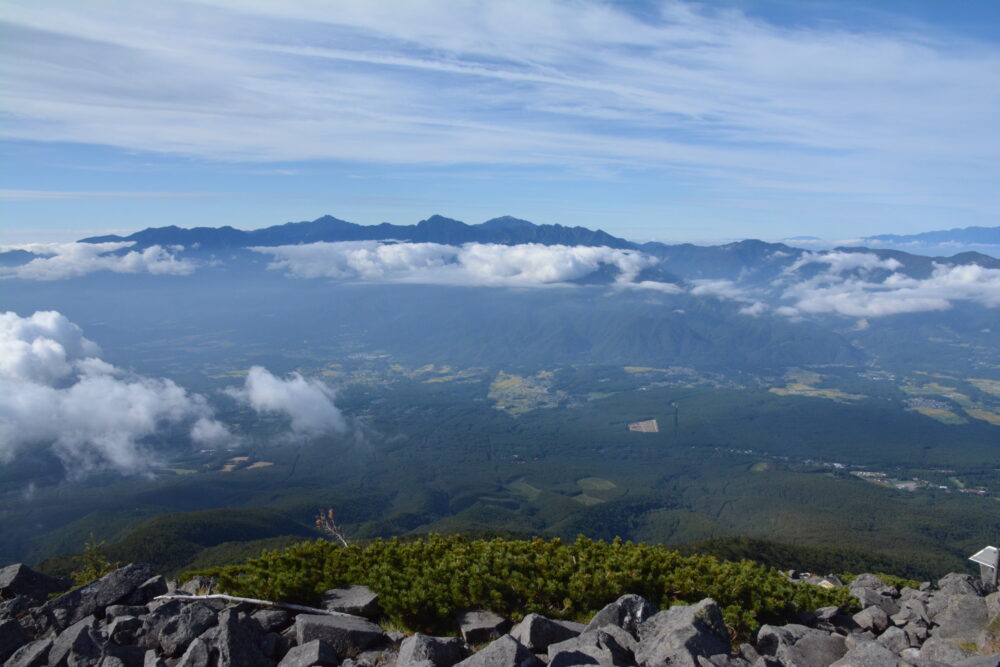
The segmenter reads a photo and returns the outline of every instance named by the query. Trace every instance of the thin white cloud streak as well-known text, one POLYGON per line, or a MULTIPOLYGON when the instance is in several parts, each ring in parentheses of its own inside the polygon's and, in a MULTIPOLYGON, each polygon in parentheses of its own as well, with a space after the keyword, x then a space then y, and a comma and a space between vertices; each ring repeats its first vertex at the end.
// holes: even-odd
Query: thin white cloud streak
POLYGON ((660 4, 660 16, 644 21, 608 4, 548 1, 526 2, 285 2, 206 0, 188 3, 81 6, 71 2, 7 2, 5 54, 0 70, 5 92, 0 108, 10 116, 2 131, 12 138, 79 141, 220 159, 260 161, 326 159, 415 164, 527 164, 572 169, 668 169, 681 177, 770 191, 819 192, 969 206, 993 200, 991 179, 1000 159, 997 110, 1000 106, 1000 50, 994 45, 959 42, 928 27, 922 32, 864 32, 826 27, 780 27, 734 12, 670 1, 660 4))
POLYGON ((190 275, 196 268, 196 264, 190 260, 180 259, 170 251, 158 245, 151 246, 141 251, 132 251, 122 254, 116 253, 134 244, 130 242, 83 243, 41 243, 0 246, 0 252, 19 250, 31 253, 38 256, 24 264, 0 268, 0 278, 18 278, 27 280, 48 281, 79 277, 97 271, 109 271, 117 273, 148 273, 156 275, 190 275))
POLYGON ((226 393, 242 404, 247 405, 257 413, 265 415, 280 415, 289 419, 292 439, 311 438, 332 434, 343 434, 347 429, 346 420, 335 404, 335 392, 320 380, 304 378, 300 373, 293 373, 284 379, 275 376, 261 366, 254 366, 249 371, 241 388, 227 388, 226 393))
POLYGON ((614 284, 633 287, 641 286, 663 288, 664 283, 634 282, 642 270, 656 265, 660 260, 635 251, 599 247, 528 244, 512 245, 468 243, 459 247, 434 243, 380 243, 376 241, 330 243, 323 242, 301 245, 251 248, 275 258, 268 268, 287 271, 289 275, 302 278, 327 278, 373 282, 526 287, 564 284, 583 279, 606 267, 615 270, 614 284))
POLYGON ((187 431, 193 443, 215 445, 235 442, 225 426, 213 419, 211 410, 203 396, 188 392, 170 380, 133 376, 100 359, 97 345, 85 338, 80 328, 56 311, 41 311, 24 318, 12 312, 0 313, 0 463, 7 463, 27 448, 49 448, 62 460, 69 475, 79 477, 96 470, 113 469, 126 474, 145 472, 157 463, 157 456, 145 443, 147 439, 171 429, 187 431))
POLYGON ((129 191, 72 191, 0 189, 0 201, 31 201, 64 200, 111 199, 177 199, 198 198, 218 195, 216 193, 194 192, 151 192, 129 191))

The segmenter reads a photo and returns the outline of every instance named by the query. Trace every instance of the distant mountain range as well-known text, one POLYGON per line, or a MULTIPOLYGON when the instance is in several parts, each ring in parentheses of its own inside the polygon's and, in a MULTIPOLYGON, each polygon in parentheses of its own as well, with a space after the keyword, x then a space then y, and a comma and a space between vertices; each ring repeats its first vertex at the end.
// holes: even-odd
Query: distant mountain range
MULTIPOLYGON (((254 247, 268 247, 325 242, 388 240, 459 245, 472 242, 509 245, 535 243, 544 245, 597 246, 640 251, 663 259, 662 267, 639 279, 678 282, 678 275, 685 279, 728 279, 752 283, 770 280, 809 251, 782 243, 771 243, 750 239, 717 246, 701 246, 692 244, 636 243, 600 230, 551 224, 537 224, 508 215, 472 225, 436 214, 414 225, 359 225, 327 215, 312 221, 292 222, 255 230, 240 230, 230 226, 183 228, 175 226, 145 229, 127 236, 110 235, 85 238, 82 242, 92 243, 129 241, 135 244, 129 249, 140 250, 153 246, 184 246, 187 252, 196 254, 238 250, 254 247)), ((966 252, 946 256, 930 257, 894 249, 873 249, 866 247, 839 247, 833 251, 874 253, 881 259, 892 258, 900 262, 903 272, 912 277, 925 278, 931 274, 934 264, 960 265, 975 264, 989 268, 1000 268, 1000 260, 979 252, 966 252)), ((926 234, 948 234, 981 230, 976 239, 988 238, 988 232, 1000 235, 1000 229, 970 228, 949 232, 931 232, 926 234)), ((886 235, 870 239, 905 239, 910 237, 886 235)))
POLYGON ((926 243, 931 244, 954 243, 982 245, 1000 245, 1000 227, 975 227, 970 227, 926 232, 909 235, 901 235, 887 234, 870 236, 863 239, 866 243, 873 243, 888 242, 896 244, 911 243, 926 243))
POLYGON ((81 240, 88 243, 131 241, 141 248, 153 245, 181 245, 206 249, 288 245, 307 243, 371 240, 392 240, 416 242, 431 242, 452 245, 474 242, 512 245, 527 243, 597 246, 617 248, 635 248, 635 244, 598 230, 558 225, 538 225, 529 221, 507 216, 492 219, 477 225, 469 225, 457 220, 435 215, 414 225, 396 225, 388 223, 367 226, 349 222, 327 215, 312 221, 293 222, 261 229, 246 231, 227 226, 218 228, 200 227, 187 229, 174 226, 146 229, 125 237, 113 235, 86 238, 81 240))

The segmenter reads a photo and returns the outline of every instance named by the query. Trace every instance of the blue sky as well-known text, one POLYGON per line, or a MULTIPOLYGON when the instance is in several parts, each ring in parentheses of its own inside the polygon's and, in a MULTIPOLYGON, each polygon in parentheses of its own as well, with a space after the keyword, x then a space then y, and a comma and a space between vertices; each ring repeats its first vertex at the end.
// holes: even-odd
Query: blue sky
POLYGON ((0 9, 0 243, 60 240, 169 224, 257 227, 331 214, 360 223, 411 223, 437 212, 474 223, 506 213, 540 222, 597 227, 635 240, 696 241, 813 235, 831 239, 1000 223, 1000 3, 994 2, 672 2, 436 1, 359 2, 232 0, 156 3, 7 0, 0 9))

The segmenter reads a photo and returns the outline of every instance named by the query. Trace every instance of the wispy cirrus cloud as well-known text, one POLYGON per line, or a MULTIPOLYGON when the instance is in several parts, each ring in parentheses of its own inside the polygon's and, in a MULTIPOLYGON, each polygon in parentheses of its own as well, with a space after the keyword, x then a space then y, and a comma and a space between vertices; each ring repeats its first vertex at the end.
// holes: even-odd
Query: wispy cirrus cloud
POLYGON ((590 174, 637 170, 667 171, 674 180, 793 195, 830 194, 895 202, 996 207, 991 177, 1000 162, 1000 138, 995 131, 1000 100, 1000 46, 963 40, 932 27, 912 24, 897 30, 852 29, 841 25, 777 25, 730 9, 666 0, 639 17, 623 8, 600 2, 363 2, 199 0, 175 4, 81 5, 71 2, 8 2, 4 7, 3 132, 8 138, 81 142, 231 161, 337 160, 410 165, 528 165, 590 174))

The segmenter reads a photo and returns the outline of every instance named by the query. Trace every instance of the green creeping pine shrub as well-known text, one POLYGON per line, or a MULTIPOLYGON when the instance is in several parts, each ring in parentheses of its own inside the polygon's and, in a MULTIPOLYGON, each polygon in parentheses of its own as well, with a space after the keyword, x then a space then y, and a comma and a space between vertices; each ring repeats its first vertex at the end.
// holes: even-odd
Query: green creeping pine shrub
POLYGON ((79 588, 100 578, 120 567, 119 563, 110 561, 102 552, 103 542, 97 542, 92 533, 89 539, 85 544, 83 553, 76 557, 78 569, 70 573, 75 585, 74 588, 79 588))
MULTIPOLYGON (((921 584, 919 581, 885 573, 877 573, 875 574, 885 585, 901 589, 904 587, 909 587, 917 590, 921 584)), ((846 573, 839 575, 841 580, 848 586, 858 575, 851 573, 846 573)))
POLYGON ((324 541, 299 543, 282 551, 266 552, 242 565, 210 568, 192 574, 217 577, 220 589, 230 594, 315 605, 324 590, 354 584, 367 585, 378 594, 389 621, 419 632, 438 633, 452 630, 455 611, 471 608, 488 608, 517 621, 531 611, 553 618, 584 620, 624 593, 636 593, 662 608, 677 603, 692 603, 710 596, 719 604, 734 637, 746 637, 762 623, 785 621, 797 612, 830 605, 849 607, 856 603, 845 589, 831 590, 791 582, 778 571, 747 561, 727 562, 704 556, 685 557, 664 547, 630 543, 594 541, 581 537, 571 544, 554 540, 472 540, 458 536, 430 535, 414 541, 378 540, 367 544, 344 547, 324 541))

